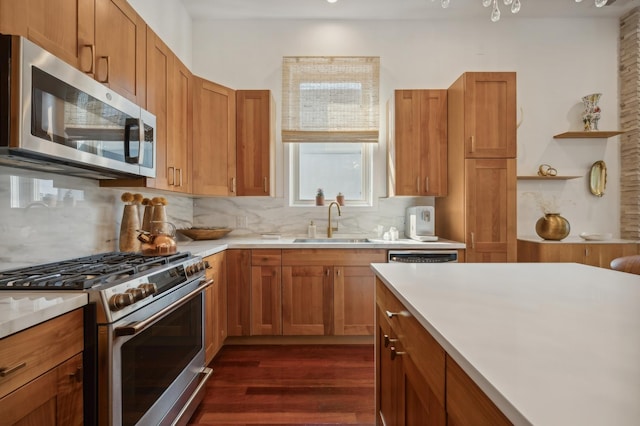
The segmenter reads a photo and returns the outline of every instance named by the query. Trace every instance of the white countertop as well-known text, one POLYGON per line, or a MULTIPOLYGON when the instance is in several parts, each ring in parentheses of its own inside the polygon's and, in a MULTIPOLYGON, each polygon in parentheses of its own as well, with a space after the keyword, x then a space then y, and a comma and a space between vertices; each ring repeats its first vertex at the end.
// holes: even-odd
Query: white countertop
POLYGON ((614 238, 607 239, 601 240, 595 240, 591 239, 587 240, 577 236, 571 236, 559 241, 553 240, 545 240, 537 236, 518 236, 516 239, 529 242, 549 244, 618 244, 631 244, 640 243, 640 241, 614 238))
MULTIPOLYGON (((351 243, 339 242, 304 243, 294 242, 295 239, 304 237, 283 236, 279 239, 264 239, 259 236, 252 237, 234 237, 215 240, 206 240, 178 242, 178 251, 189 251, 193 254, 205 257, 227 249, 266 249, 270 248, 279 249, 316 249, 320 248, 329 249, 343 248, 376 249, 419 250, 436 250, 465 249, 464 243, 441 239, 435 242, 421 242, 405 239, 394 241, 384 241, 351 243)), ((342 235, 335 235, 333 239, 350 238, 367 238, 362 236, 342 235)))
POLYGON ((427 264, 396 264, 372 264, 375 272, 408 309, 514 424, 555 425, 638 425, 640 417, 640 276, 580 264, 552 263, 475 264, 471 263, 427 264))
POLYGON ((88 303, 87 293, 63 291, 1 291, 0 296, 0 339, 7 336, 81 307, 88 303))

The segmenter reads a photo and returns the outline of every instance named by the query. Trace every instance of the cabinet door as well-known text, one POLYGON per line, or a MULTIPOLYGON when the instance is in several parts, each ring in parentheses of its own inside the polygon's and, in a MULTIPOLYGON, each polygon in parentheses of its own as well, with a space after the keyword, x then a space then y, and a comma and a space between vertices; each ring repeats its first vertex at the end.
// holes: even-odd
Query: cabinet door
POLYGON ((236 194, 236 140, 235 136, 236 128, 236 102, 234 90, 194 77, 193 169, 192 173, 193 183, 192 193, 200 195, 213 195, 228 196, 236 194))
POLYGON ((515 159, 479 159, 466 161, 465 185, 466 189, 466 216, 467 228, 466 245, 466 262, 517 262, 516 219, 516 188, 515 159))
POLYGON ((588 264, 610 269, 610 265, 612 260, 619 257, 634 255, 638 253, 638 246, 634 243, 618 243, 616 244, 589 244, 586 251, 587 263, 588 264))
POLYGON ((21 387, 0 399, 0 415, 3 420, 3 424, 36 425, 62 425, 79 426, 83 425, 83 395, 82 354, 80 353, 21 387))
POLYGON ((250 328, 251 318, 250 314, 251 274, 251 250, 227 250, 226 257, 227 272, 228 324, 228 336, 248 336, 250 333, 250 328))
POLYGON ((83 354, 78 354, 61 365, 56 369, 57 373, 57 425, 81 426, 84 424, 83 419, 83 354))
POLYGON ((172 74, 171 69, 173 65, 174 55, 171 51, 149 27, 147 31, 147 47, 146 51, 147 61, 146 67, 147 71, 146 86, 146 108, 156 116, 156 179, 147 179, 147 186, 166 190, 170 189, 168 182, 168 171, 167 158, 168 152, 169 116, 168 112, 169 104, 169 94, 172 89, 170 79, 172 74))
POLYGON ((394 170, 396 186, 395 191, 396 195, 441 196, 447 194, 447 90, 400 90, 395 92, 395 140, 393 149, 395 158, 394 170))
POLYGON ((174 56, 171 79, 172 88, 169 98, 169 117, 167 163, 169 188, 173 191, 187 193, 191 192, 192 142, 193 76, 187 67, 174 56))
POLYGON ((283 335, 333 335, 333 291, 332 268, 325 266, 283 266, 282 271, 282 287, 283 335))
POLYGON ((446 392, 446 408, 448 417, 447 422, 447 426, 506 426, 512 424, 504 415, 473 381, 460 367, 454 360, 447 356, 446 383, 447 383, 446 392))
POLYGON ((1 0, 0 5, 0 33, 13 34, 24 36, 66 62, 83 71, 92 74, 93 60, 92 51, 94 43, 94 5, 93 0, 1 0))
POLYGON ((464 74, 464 104, 465 152, 467 158, 515 158, 516 154, 516 75, 512 72, 473 72, 464 74))
POLYGON ((394 168, 395 174, 395 189, 396 195, 418 195, 422 171, 421 162, 421 125, 420 108, 421 98, 419 90, 397 90, 395 94, 395 142, 394 146, 395 162, 394 168))
POLYGON ((208 287, 205 291, 205 360, 207 364, 212 360, 223 344, 227 334, 227 304, 225 252, 221 252, 204 258, 209 265, 206 271, 206 279, 213 280, 213 284, 208 287))
POLYGON ((261 196, 272 195, 271 168, 272 157, 271 96, 269 90, 238 90, 236 94, 236 123, 237 177, 237 195, 244 196, 261 196))
POLYGON ((334 273, 334 335, 373 335, 374 331, 375 299, 375 275, 368 266, 336 267, 332 268, 334 273))
POLYGON ((389 345, 396 342, 398 338, 387 322, 386 315, 382 310, 377 309, 376 354, 376 409, 377 423, 389 426, 394 426, 399 425, 399 399, 400 389, 401 366, 399 362, 395 362, 391 358, 389 345))
POLYGON ((281 266, 252 266, 251 289, 251 335, 282 335, 282 329, 281 320, 282 318, 282 306, 281 297, 282 293, 281 282, 281 266))
MULTIPOLYGON (((401 408, 399 412, 399 424, 404 425, 413 425, 424 424, 432 426, 446 426, 446 415, 445 408, 438 401, 424 377, 417 368, 411 356, 406 353, 398 356, 391 362, 398 362, 400 365, 398 369, 401 375, 400 382, 398 386, 400 399, 399 404, 401 408)), ((402 351, 404 347, 400 346, 396 351, 402 351)), ((406 339, 411 339, 411 336, 407 336, 406 339)))
POLYGON ((145 100, 145 72, 146 24, 130 5, 124 0, 95 0, 95 78, 99 81, 105 83, 112 89, 140 105, 144 106, 145 100))

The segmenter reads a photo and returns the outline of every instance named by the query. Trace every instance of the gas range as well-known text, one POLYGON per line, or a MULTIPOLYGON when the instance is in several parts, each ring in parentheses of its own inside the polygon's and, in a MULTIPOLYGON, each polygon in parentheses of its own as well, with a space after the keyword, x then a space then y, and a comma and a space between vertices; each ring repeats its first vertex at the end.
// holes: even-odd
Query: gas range
POLYGON ((4 271, 0 271, 0 290, 25 291, 67 291, 86 292, 89 296, 89 302, 97 305, 97 323, 111 323, 147 305, 164 294, 204 275, 205 264, 200 256, 195 256, 188 252, 179 253, 169 256, 144 256, 138 253, 109 252, 100 254, 4 271))

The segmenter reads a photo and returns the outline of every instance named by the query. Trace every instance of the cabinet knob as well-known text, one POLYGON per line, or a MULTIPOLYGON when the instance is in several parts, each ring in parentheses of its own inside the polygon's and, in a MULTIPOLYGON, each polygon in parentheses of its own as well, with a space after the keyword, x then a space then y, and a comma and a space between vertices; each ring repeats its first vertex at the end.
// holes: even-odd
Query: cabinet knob
POLYGON ((69 374, 70 379, 74 380, 78 383, 82 383, 83 381, 83 368, 80 366, 78 366, 73 374, 69 374))
POLYGON ((385 334, 384 337, 384 347, 388 347, 391 342, 396 342, 400 339, 393 339, 389 337, 389 336, 385 334))
POLYGON ((395 360, 395 359, 398 355, 399 357, 407 353, 402 351, 397 351, 397 350, 393 345, 390 349, 390 354, 391 360, 395 360))

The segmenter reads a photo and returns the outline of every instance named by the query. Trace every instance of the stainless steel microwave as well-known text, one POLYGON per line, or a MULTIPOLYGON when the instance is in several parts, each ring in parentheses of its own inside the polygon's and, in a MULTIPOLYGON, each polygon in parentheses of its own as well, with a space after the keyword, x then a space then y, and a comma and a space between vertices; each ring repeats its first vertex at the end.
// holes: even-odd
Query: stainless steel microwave
POLYGON ((10 166, 96 179, 111 179, 121 177, 155 177, 156 150, 155 135, 155 118, 152 114, 24 38, 17 36, 0 35, 0 165, 10 166))

